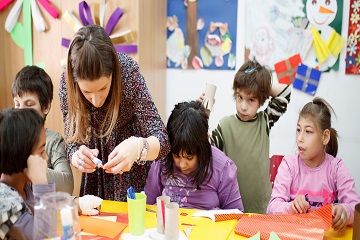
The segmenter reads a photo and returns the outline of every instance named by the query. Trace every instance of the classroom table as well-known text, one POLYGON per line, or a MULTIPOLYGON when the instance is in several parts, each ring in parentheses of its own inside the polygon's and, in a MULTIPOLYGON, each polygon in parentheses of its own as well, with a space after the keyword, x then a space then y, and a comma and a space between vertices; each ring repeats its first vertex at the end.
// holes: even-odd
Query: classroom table
MULTIPOLYGON (((204 239, 209 240, 233 240, 248 239, 245 237, 234 233, 234 229, 238 220, 232 220, 217 222, 212 221, 210 218, 202 217, 190 217, 193 213, 200 210, 190 209, 186 209, 180 208, 179 213, 180 211, 180 230, 182 231, 191 227, 187 225, 195 224, 194 225, 190 234, 188 237, 189 240, 200 240, 204 239)), ((120 202, 104 200, 101 206, 101 212, 116 213, 120 213, 127 214, 127 202, 120 202)), ((352 227, 348 227, 340 234, 339 234, 331 229, 330 231, 326 231, 324 235, 324 240, 352 240, 352 227)), ((147 205, 147 209, 154 210, 155 211, 150 211, 146 211, 145 222, 145 229, 156 228, 156 210, 156 206, 151 205, 147 205)), ((123 233, 129 233, 129 228, 127 226, 123 233)))

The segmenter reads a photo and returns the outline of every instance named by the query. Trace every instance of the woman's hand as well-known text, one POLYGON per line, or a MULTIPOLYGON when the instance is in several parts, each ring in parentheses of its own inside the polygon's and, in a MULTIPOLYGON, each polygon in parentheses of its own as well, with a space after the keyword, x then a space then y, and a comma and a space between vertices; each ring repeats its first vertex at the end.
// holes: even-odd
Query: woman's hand
POLYGON ((332 227, 333 227, 335 231, 337 231, 341 232, 346 226, 348 222, 348 216, 346 210, 340 205, 333 205, 332 212, 333 217, 332 222, 332 227))
POLYGON ((140 156, 142 148, 143 143, 141 138, 137 138, 135 137, 133 138, 129 138, 120 143, 110 154, 108 158, 108 162, 104 165, 105 173, 121 174, 124 172, 130 171, 130 170, 134 163, 138 155, 139 156, 140 156))
POLYGON ((93 158, 97 156, 99 152, 97 149, 90 149, 84 145, 81 145, 79 149, 73 154, 71 162, 73 166, 75 166, 78 170, 82 172, 91 173, 95 171, 96 169, 96 165, 93 161, 93 158))
POLYGON ((30 155, 27 160, 27 167, 24 171, 24 172, 33 184, 48 184, 47 173, 47 161, 38 155, 30 155))
POLYGON ((305 196, 303 195, 298 195, 294 200, 291 205, 290 210, 291 213, 305 213, 310 209, 310 205, 306 200, 305 196))

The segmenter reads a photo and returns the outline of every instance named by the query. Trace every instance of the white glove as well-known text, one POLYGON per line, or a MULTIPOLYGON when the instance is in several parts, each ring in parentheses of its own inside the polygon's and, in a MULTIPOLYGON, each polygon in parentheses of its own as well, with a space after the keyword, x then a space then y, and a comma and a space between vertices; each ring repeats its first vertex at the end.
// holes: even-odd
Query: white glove
POLYGON ((97 209, 96 208, 100 206, 103 200, 102 198, 92 195, 86 195, 79 198, 79 206, 83 215, 95 215, 99 214, 99 210, 97 209))

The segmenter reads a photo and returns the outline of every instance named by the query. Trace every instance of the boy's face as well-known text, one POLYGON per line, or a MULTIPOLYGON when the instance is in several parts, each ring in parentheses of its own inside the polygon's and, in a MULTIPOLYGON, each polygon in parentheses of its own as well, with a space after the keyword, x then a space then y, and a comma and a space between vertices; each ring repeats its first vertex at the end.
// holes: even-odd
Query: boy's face
POLYGON ((235 96, 236 104, 236 108, 238 117, 243 121, 248 121, 254 118, 260 106, 260 103, 258 99, 252 94, 248 94, 244 91, 238 89, 236 92, 235 96))
POLYGON ((21 109, 26 108, 32 108, 34 109, 44 118, 49 111, 49 108, 47 108, 43 110, 41 107, 38 96, 35 93, 25 92, 21 97, 18 95, 14 97, 14 107, 17 108, 21 109))

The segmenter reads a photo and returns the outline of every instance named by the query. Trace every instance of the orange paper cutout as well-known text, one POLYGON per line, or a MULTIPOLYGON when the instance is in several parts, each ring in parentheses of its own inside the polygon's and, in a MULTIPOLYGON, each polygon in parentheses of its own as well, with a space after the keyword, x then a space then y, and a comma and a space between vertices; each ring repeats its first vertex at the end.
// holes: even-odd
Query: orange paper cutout
POLYGON ((324 230, 330 230, 332 219, 332 206, 331 204, 306 214, 276 214, 268 215, 254 214, 250 216, 243 216, 238 222, 234 231, 237 234, 249 237, 260 231, 262 240, 269 238, 271 232, 275 232, 282 240, 308 239, 323 239, 324 234, 324 230))
POLYGON ((79 216, 79 220, 81 228, 84 229, 81 231, 101 236, 103 236, 109 238, 114 238, 122 231, 127 227, 127 224, 118 222, 113 222, 105 220, 90 217, 86 216, 79 216))

